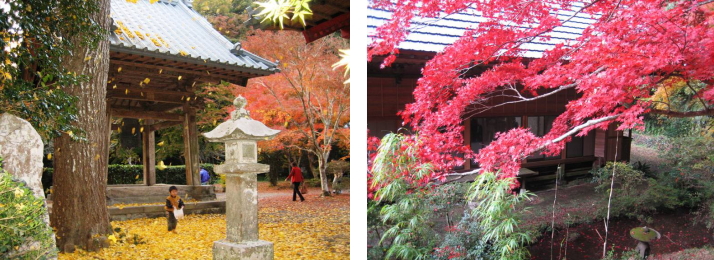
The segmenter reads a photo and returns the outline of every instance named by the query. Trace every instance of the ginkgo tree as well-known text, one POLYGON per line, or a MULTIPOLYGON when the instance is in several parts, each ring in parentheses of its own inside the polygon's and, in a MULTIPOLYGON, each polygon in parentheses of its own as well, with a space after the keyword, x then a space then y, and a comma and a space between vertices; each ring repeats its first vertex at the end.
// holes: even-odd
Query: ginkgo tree
POLYGON ((464 13, 480 16, 483 21, 467 29, 461 37, 438 53, 425 66, 413 94, 415 100, 400 113, 404 120, 420 133, 421 140, 413 143, 422 147, 420 157, 441 169, 417 181, 424 183, 446 177, 450 168, 464 161, 451 155, 458 153, 477 160, 483 171, 500 171, 503 178, 516 176, 522 159, 535 152, 543 152, 549 155, 559 154, 572 135, 581 136, 596 128, 604 129, 611 124, 617 124, 619 130, 643 127, 643 115, 654 114, 672 117, 714 116, 714 19, 714 4, 708 0, 694 1, 614 0, 482 1, 460 0, 444 1, 426 0, 406 1, 372 0, 373 7, 391 11, 394 16, 375 30, 375 40, 369 47, 369 60, 376 55, 387 55, 383 65, 388 66, 399 52, 398 45, 418 23, 414 19, 429 18, 443 18, 453 14, 464 13), (462 121, 479 106, 496 97, 508 96, 515 103, 526 102, 549 96, 572 88, 580 95, 566 105, 566 111, 556 118, 550 132, 540 138, 522 127, 498 135, 496 140, 476 154, 463 144, 462 121), (594 20, 576 40, 562 42, 543 52, 541 58, 531 59, 525 56, 528 44, 550 39, 554 29, 573 19, 577 15, 584 15, 594 20), (661 97, 667 90, 682 85, 690 88, 699 106, 693 110, 681 111, 661 97), (465 73, 477 66, 485 69, 477 75, 465 73))

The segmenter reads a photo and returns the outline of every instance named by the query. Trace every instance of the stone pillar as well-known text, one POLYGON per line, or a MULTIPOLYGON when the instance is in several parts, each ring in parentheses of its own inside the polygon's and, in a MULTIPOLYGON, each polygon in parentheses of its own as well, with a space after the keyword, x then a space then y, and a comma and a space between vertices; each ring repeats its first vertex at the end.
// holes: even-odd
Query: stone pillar
POLYGON ((226 200, 230 205, 226 205, 227 223, 227 240, 234 242, 254 241, 258 240, 258 227, 257 186, 257 174, 248 173, 246 174, 226 174, 226 183, 227 187, 226 200))
POLYGON ((273 259, 274 254, 273 243, 259 239, 258 231, 257 178, 257 173, 244 173, 242 174, 226 174, 226 224, 227 228, 226 239, 214 242, 213 251, 213 259, 273 259))

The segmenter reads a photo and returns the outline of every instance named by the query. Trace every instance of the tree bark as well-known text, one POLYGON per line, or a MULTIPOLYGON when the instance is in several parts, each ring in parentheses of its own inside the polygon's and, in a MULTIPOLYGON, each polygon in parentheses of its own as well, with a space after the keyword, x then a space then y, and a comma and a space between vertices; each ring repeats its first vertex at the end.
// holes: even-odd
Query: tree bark
MULTIPOLYGON (((87 141, 73 141, 67 132, 54 140, 54 155, 53 206, 51 225, 55 230, 57 245, 61 251, 70 250, 76 246, 91 250, 96 247, 92 236, 110 234, 111 228, 106 202, 107 171, 110 133, 110 123, 106 101, 106 85, 109 66, 109 43, 105 38, 94 48, 80 44, 78 38, 72 39, 76 44, 71 56, 65 57, 65 64, 69 71, 81 75, 87 75, 90 80, 79 85, 69 86, 64 88, 67 93, 78 97, 77 107, 78 117, 75 126, 85 131, 87 141)), ((102 28, 109 30, 109 0, 98 1, 99 11, 90 15, 93 20, 99 23, 102 28)))
POLYGON ((327 171, 326 173, 328 154, 329 156, 329 152, 327 152, 327 153, 320 156, 318 156, 318 168, 320 176, 322 192, 322 196, 331 196, 331 193, 329 187, 329 181, 327 177, 327 171))
MULTIPOLYGON (((308 160, 308 166, 306 169, 310 174, 313 179, 318 177, 318 174, 315 173, 312 167, 313 164, 314 166, 314 160, 313 155, 311 152, 307 151, 305 151, 306 156, 308 160)), ((319 166, 319 163, 318 164, 319 166)))

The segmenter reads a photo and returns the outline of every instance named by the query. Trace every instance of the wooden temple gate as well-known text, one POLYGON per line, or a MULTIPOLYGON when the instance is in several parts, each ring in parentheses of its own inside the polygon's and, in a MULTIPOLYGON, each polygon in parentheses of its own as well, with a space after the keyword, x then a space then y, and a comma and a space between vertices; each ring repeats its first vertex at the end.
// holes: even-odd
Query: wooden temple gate
MULTIPOLYGON (((202 101, 195 93, 199 85, 207 83, 216 84, 223 81, 243 86, 247 84, 248 79, 272 74, 278 71, 277 64, 241 49, 240 43, 232 43, 218 33, 205 19, 191 9, 190 2, 161 0, 155 3, 143 0, 133 4, 123 0, 113 0, 111 5, 113 25, 110 41, 110 66, 107 87, 107 104, 111 117, 141 119, 142 125, 137 131, 142 133, 144 176, 145 185, 151 186, 156 184, 155 153, 155 131, 178 125, 183 125, 184 153, 187 185, 200 185, 198 132, 196 118, 197 111, 203 107, 202 101)), ((112 131, 119 129, 120 125, 112 125, 112 131)))

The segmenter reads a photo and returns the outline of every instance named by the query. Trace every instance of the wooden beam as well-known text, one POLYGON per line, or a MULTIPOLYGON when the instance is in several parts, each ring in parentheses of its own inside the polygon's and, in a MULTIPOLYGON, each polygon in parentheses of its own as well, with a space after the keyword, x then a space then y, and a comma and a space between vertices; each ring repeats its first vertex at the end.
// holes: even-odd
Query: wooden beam
POLYGON ((593 156, 582 156, 584 157, 579 157, 563 159, 548 160, 533 162, 529 162, 521 164, 521 167, 529 168, 533 168, 547 166, 554 166, 560 164, 578 163, 583 162, 590 162, 595 160, 596 158, 593 156))
MULTIPOLYGON (((122 70, 119 74, 123 73, 125 68, 132 69, 132 67, 143 69, 149 69, 154 70, 157 76, 159 70, 163 70, 162 74, 172 72, 183 76, 192 75, 199 76, 200 79, 212 79, 213 82, 216 79, 222 79, 228 81, 235 81, 237 78, 252 77, 258 76, 242 72, 224 70, 228 73, 223 74, 218 72, 215 67, 211 67, 204 65, 195 65, 187 63, 182 63, 174 62, 174 64, 162 64, 162 60, 154 58, 146 61, 126 60, 111 59, 110 64, 122 65, 122 70), (186 67, 193 67, 193 70, 177 68, 177 65, 183 65, 186 67), (206 73, 207 70, 211 73, 206 73)), ((116 70, 110 70, 111 73, 116 72, 116 70)), ((116 78, 118 74, 112 74, 116 78)))
POLYGON ((196 110, 185 104, 184 109, 186 112, 184 119, 183 133, 184 145, 184 152, 186 175, 187 185, 191 185, 196 186, 200 185, 198 147, 198 142, 196 120, 196 110))
POLYGON ((108 98, 144 101, 152 101, 165 103, 184 104, 189 96, 193 101, 196 95, 192 92, 164 90, 152 88, 143 88, 127 87, 123 84, 114 89, 113 86, 108 86, 107 95, 108 98))
MULTIPOLYGON (((144 132, 142 134, 142 138, 143 146, 142 144, 143 158, 143 168, 144 184, 148 186, 152 186, 156 184, 155 153, 155 133, 153 130, 145 128, 144 132)), ((153 120, 146 120, 145 124, 153 124, 153 120)))
POLYGON ((309 43, 332 33, 343 28, 349 28, 350 24, 350 13, 346 13, 333 18, 332 18, 325 22, 319 24, 308 29, 303 32, 304 38, 306 39, 306 43, 309 43))
POLYGON ((174 121, 182 121, 186 118, 184 115, 169 113, 150 111, 132 110, 111 108, 111 112, 113 117, 126 118, 149 119, 157 120, 174 121))
POLYGON ((152 131, 156 131, 160 130, 174 126, 179 125, 183 123, 182 121, 163 121, 165 122, 156 123, 149 125, 148 128, 152 131))

